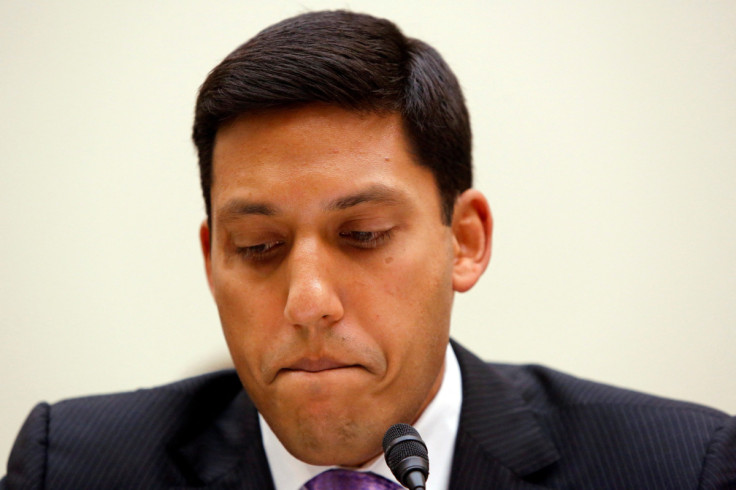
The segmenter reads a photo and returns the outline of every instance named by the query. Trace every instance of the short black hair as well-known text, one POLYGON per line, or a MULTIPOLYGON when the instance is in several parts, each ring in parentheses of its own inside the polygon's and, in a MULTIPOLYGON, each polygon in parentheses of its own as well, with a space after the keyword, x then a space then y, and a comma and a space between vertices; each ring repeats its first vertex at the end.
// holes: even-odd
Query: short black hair
POLYGON ((208 219, 211 219, 212 156, 216 133, 222 124, 238 116, 258 111, 322 102, 357 111, 392 112, 401 114, 406 136, 417 163, 430 169, 436 181, 441 201, 443 223, 450 225, 456 197, 472 185, 471 128, 462 92, 454 74, 436 50, 420 40, 405 37, 393 22, 366 15, 341 10, 312 12, 287 19, 267 28, 236 49, 211 71, 200 89, 196 104, 193 139, 198 151, 201 183, 208 219))

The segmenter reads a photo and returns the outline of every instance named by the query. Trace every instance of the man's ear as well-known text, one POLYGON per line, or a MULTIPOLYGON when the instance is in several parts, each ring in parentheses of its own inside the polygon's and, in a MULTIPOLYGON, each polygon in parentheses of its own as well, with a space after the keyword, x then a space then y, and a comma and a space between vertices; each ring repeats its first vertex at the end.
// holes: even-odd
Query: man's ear
POLYGON ((470 289, 478 280, 486 268, 490 260, 493 221, 489 205, 485 197, 479 190, 469 189, 460 195, 455 204, 452 226, 453 239, 454 243, 453 290, 460 292, 464 292, 470 289))
POLYGON ((210 290, 213 291, 212 271, 211 240, 211 232, 207 220, 205 220, 201 223, 199 234, 201 247, 203 255, 207 278, 210 290))

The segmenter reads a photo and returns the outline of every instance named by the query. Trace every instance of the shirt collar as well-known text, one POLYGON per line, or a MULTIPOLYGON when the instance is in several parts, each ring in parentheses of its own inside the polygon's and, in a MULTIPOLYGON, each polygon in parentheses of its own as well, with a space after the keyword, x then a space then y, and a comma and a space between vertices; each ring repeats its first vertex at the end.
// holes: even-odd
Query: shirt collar
MULTIPOLYGON (((462 401, 462 383, 459 365, 451 346, 448 344, 445 357, 445 368, 442 383, 435 397, 426 408, 414 426, 421 435, 427 447, 430 458, 430 476, 428 480, 428 490, 441 490, 449 488, 450 475, 462 401)), ((292 456, 283 446, 259 413, 259 419, 265 452, 269 463, 276 490, 299 490, 309 479, 335 466, 318 466, 305 463, 292 456)), ((373 472, 395 482, 394 478, 383 457, 379 457, 358 470, 373 472)))

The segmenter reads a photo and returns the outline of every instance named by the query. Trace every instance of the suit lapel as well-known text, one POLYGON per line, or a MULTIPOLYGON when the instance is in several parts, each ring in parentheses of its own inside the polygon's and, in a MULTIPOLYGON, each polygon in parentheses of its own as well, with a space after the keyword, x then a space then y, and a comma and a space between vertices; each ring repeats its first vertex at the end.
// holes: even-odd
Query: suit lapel
POLYGON ((544 434, 527 405, 510 382, 468 351, 453 341, 452 344, 462 371, 463 397, 460 421, 452 467, 451 488, 473 489, 512 488, 541 488, 523 479, 555 462, 560 457, 553 443, 544 434))
POLYGON ((273 490, 273 483, 267 459, 262 446, 260 428, 255 407, 241 388, 239 392, 228 406, 194 438, 174 450, 175 459, 179 462, 179 467, 198 488, 220 489, 273 490))

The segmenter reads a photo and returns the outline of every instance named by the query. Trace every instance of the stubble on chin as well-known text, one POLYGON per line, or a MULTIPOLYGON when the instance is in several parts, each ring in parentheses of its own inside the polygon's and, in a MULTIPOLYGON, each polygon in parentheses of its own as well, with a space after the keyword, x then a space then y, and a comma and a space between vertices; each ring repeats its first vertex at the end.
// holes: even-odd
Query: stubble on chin
POLYGON ((294 456, 307 463, 317 465, 336 465, 350 467, 358 467, 380 454, 381 450, 380 435, 376 437, 376 431, 348 417, 343 418, 326 415, 318 421, 305 417, 297 417, 295 421, 293 446, 285 445, 294 456))

